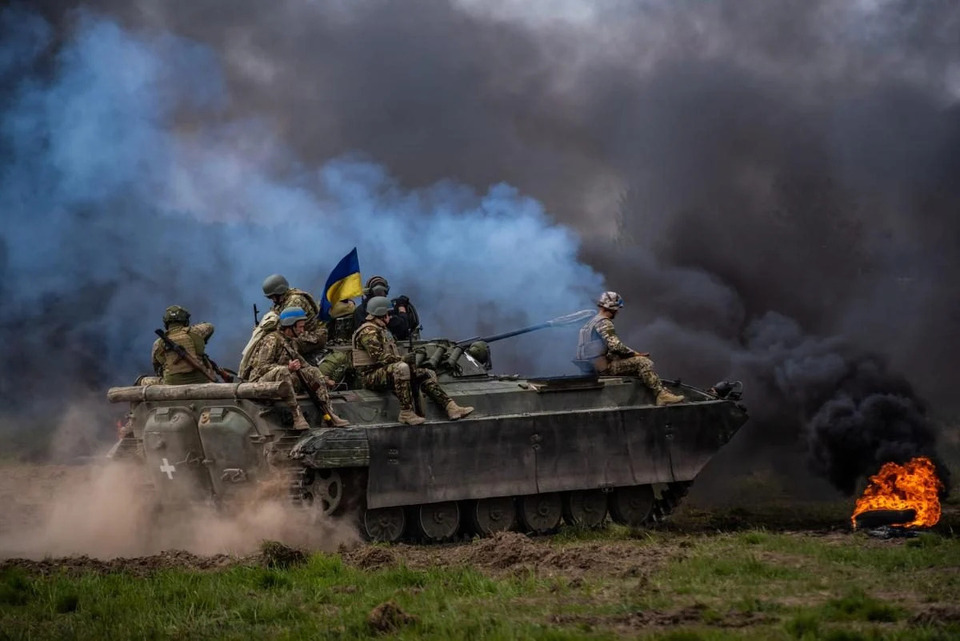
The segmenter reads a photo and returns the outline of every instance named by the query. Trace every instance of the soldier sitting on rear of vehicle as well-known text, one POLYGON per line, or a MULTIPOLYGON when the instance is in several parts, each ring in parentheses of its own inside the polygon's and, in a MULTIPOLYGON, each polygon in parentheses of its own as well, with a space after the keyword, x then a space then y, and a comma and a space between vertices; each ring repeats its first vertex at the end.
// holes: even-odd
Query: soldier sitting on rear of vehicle
POLYGON ((577 356, 578 361, 591 362, 596 372, 602 375, 621 376, 625 375, 638 376, 653 393, 658 406, 678 403, 684 400, 683 396, 674 394, 667 390, 654 370, 652 361, 647 353, 640 353, 624 345, 616 335, 613 321, 619 309, 623 307, 623 299, 615 292, 609 291, 603 293, 597 302, 598 314, 584 325, 580 330, 577 356))
MULTIPOLYGON (((167 337, 174 343, 182 347, 198 364, 210 367, 205 353, 205 345, 214 332, 214 325, 209 323, 201 323, 189 326, 190 312, 182 307, 175 305, 165 309, 163 321, 167 337)), ((182 358, 174 351, 166 346, 162 339, 158 338, 153 345, 151 357, 154 370, 166 385, 175 385, 205 383, 210 382, 210 378, 187 359, 182 358)))
POLYGON ((327 339, 327 329, 319 320, 320 309, 314 298, 306 291, 290 287, 286 278, 279 274, 273 274, 265 279, 262 286, 264 295, 273 302, 272 311, 278 314, 284 309, 295 307, 303 309, 306 315, 305 329, 295 338, 298 352, 312 360, 314 353, 323 349, 327 339))
POLYGON ((412 385, 415 380, 435 404, 444 410, 451 421, 469 415, 475 408, 459 406, 445 393, 437 381, 435 371, 414 367, 415 354, 411 353, 402 359, 394 338, 388 329, 390 317, 391 303, 386 297, 378 296, 370 299, 366 304, 367 314, 364 322, 355 332, 352 339, 352 348, 353 363, 365 388, 373 390, 384 390, 392 388, 400 403, 401 410, 397 421, 414 426, 425 422, 424 418, 415 413, 412 385))
MULTIPOLYGON (((306 382, 316 394, 330 416, 330 423, 337 428, 350 424, 333 413, 330 408, 326 377, 315 367, 307 365, 303 355, 298 352, 296 340, 305 330, 308 314, 300 307, 291 307, 283 310, 279 316, 280 330, 266 333, 256 346, 250 360, 250 381, 279 382, 287 382, 292 390, 302 390, 301 378, 295 373, 300 372, 306 382)), ((295 397, 292 393, 286 401, 293 415, 295 429, 308 429, 309 426, 295 397)))
MULTIPOLYGON (((400 296, 389 301, 390 305, 390 319, 387 328, 396 340, 420 340, 420 320, 416 309, 407 296, 400 296)), ((354 328, 358 327, 365 322, 367 315, 367 309, 368 301, 374 297, 387 297, 390 287, 386 279, 381 276, 373 276, 367 281, 362 301, 354 313, 354 328)))
POLYGON ((353 334, 357 326, 354 322, 354 315, 358 305, 351 300, 348 299, 339 301, 331 306, 329 312, 330 320, 327 321, 326 326, 328 343, 339 344, 349 344, 353 334))

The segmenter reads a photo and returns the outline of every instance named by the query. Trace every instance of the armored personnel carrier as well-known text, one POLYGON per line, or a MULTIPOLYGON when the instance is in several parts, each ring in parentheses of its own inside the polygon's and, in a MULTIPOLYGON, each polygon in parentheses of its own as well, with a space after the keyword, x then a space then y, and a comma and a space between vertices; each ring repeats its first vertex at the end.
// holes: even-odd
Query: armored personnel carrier
MULTIPOLYGON (((664 381, 672 391, 685 395, 685 403, 657 408, 651 393, 635 378, 594 375, 530 378, 490 374, 489 342, 541 328, 546 324, 474 341, 423 341, 409 344, 420 363, 435 368, 447 393, 460 404, 477 408, 469 417, 453 422, 429 403, 422 404, 427 423, 413 427, 396 423, 399 407, 393 393, 351 388, 349 372, 340 388, 331 393, 332 409, 352 426, 293 431, 291 413, 284 403, 284 383, 217 383, 173 386, 151 384, 109 389, 109 401, 130 404, 127 432, 110 452, 114 459, 133 458, 143 462, 161 506, 174 506, 188 502, 211 502, 224 507, 251 488, 283 478, 291 501, 323 518, 358 518, 361 534, 372 540, 393 542, 405 539, 440 542, 468 533, 486 535, 509 528, 540 534, 552 532, 563 523, 596 528, 609 519, 638 528, 664 519, 685 494, 699 472, 747 420, 738 385, 719 384, 708 392, 678 382, 664 381)), ((299 402, 310 425, 321 425, 321 415, 305 396, 299 402)))

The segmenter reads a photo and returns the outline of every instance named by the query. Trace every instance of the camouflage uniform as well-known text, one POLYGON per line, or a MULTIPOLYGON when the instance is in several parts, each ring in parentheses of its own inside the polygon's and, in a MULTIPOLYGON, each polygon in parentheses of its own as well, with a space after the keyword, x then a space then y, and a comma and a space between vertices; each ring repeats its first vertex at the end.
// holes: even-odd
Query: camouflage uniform
POLYGON ((439 407, 444 408, 451 400, 439 385, 435 372, 428 369, 414 367, 402 361, 394 339, 389 330, 374 322, 368 321, 361 325, 353 336, 354 362, 364 387, 373 390, 384 390, 392 388, 398 399, 402 410, 412 410, 414 406, 411 380, 417 382, 423 390, 439 407), (368 358, 358 358, 358 352, 365 352, 368 358), (366 360, 369 364, 362 364, 366 360))
MULTIPOLYGON (((200 383, 209 383, 210 379, 185 359, 181 359, 174 351, 168 349, 159 337, 153 344, 151 357, 154 369, 163 380, 163 384, 174 385, 200 383)), ((214 326, 209 323, 201 323, 190 326, 178 323, 169 323, 166 333, 169 339, 173 342, 183 347, 185 351, 202 364, 207 365, 207 359, 205 355, 205 345, 214 332, 214 326)))
MULTIPOLYGON (((308 365, 301 354, 297 350, 296 339, 289 338, 278 330, 266 334, 258 343, 250 360, 250 381, 277 382, 288 382, 295 393, 304 391, 298 375, 288 369, 289 361, 299 359, 302 366, 299 370, 322 403, 329 404, 329 398, 324 375, 315 367, 308 365)), ((296 398, 292 396, 285 400, 290 407, 297 407, 296 398)))
POLYGON ((290 288, 283 294, 279 303, 272 306, 271 310, 279 314, 283 309, 293 307, 300 307, 307 313, 306 330, 295 339, 295 350, 304 355, 311 355, 315 352, 323 349, 327 341, 327 329, 325 325, 319 322, 319 307, 314 299, 308 292, 294 288, 290 288))
MULTIPOLYGON (((653 361, 647 357, 639 354, 622 343, 616 333, 612 320, 599 313, 584 326, 583 333, 590 334, 594 332, 602 343, 603 354, 593 360, 598 373, 602 375, 625 376, 637 376, 656 394, 663 390, 663 385, 655 371, 653 361)), ((581 338, 581 346, 589 339, 581 338)), ((584 354, 579 354, 578 358, 583 358, 584 354)))

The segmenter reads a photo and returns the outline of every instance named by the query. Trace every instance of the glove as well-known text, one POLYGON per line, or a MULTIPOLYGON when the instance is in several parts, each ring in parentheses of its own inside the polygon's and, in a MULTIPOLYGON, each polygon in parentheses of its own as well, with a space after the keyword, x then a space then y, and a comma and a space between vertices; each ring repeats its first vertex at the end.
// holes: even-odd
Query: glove
POLYGON ((403 356, 402 360, 407 364, 412 367, 416 366, 416 352, 409 352, 403 356))

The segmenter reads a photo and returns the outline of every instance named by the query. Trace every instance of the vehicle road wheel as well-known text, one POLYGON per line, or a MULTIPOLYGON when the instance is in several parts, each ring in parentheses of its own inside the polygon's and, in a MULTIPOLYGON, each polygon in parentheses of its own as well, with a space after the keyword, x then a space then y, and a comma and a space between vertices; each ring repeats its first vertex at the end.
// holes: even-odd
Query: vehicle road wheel
POLYGON ((550 533, 559 527, 562 517, 562 502, 560 493, 550 493, 546 494, 528 495, 519 499, 519 513, 520 521, 526 530, 539 534, 550 533))
POLYGON ((420 505, 417 509, 417 523, 422 534, 429 540, 435 542, 450 539, 457 533, 460 525, 460 511, 457 502, 444 502, 440 503, 420 505))
POLYGON ((639 527, 645 524, 652 513, 655 498, 652 485, 641 485, 639 486, 622 487, 614 490, 609 497, 609 508, 611 517, 616 523, 633 527, 639 527))
POLYGON ((405 510, 401 507, 389 507, 369 510, 364 511, 362 519, 363 533, 371 541, 395 543, 402 538, 406 525, 405 510))
POLYGON ((602 525, 607 513, 607 495, 600 490, 582 490, 569 492, 564 499, 564 519, 568 525, 586 528, 596 528, 602 525))
POLYGON ((515 526, 517 515, 515 500, 511 497, 497 497, 478 500, 471 508, 473 525, 477 533, 483 536, 488 536, 496 532, 507 531, 515 526))
POLYGON ((336 470, 318 469, 313 471, 313 480, 305 490, 303 497, 306 502, 314 508, 316 515, 325 517, 335 515, 341 507, 343 496, 343 483, 340 474, 336 470))

